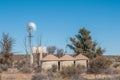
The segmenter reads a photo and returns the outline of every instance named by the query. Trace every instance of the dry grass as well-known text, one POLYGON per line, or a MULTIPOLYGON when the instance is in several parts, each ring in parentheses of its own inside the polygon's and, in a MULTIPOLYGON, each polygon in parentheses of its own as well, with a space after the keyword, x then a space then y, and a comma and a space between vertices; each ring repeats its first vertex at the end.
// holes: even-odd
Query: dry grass
POLYGON ((33 79, 33 76, 35 76, 37 78, 37 76, 39 80, 43 80, 44 79, 39 79, 39 78, 43 78, 41 77, 45 78, 43 77, 46 76, 48 78, 44 80, 90 80, 90 79, 93 80, 120 80, 119 77, 120 79, 120 74, 112 75, 107 75, 101 74, 97 75, 91 74, 84 74, 86 73, 79 75, 75 75, 70 77, 62 78, 59 72, 55 73, 51 76, 44 72, 44 74, 43 72, 41 76, 40 74, 42 73, 36 73, 38 74, 30 73, 32 74, 28 73, 18 73, 20 72, 16 73, 11 73, 3 72, 5 73, 0 73, 1 79, 0 80, 33 80, 37 80, 37 79, 34 79, 36 78, 33 79))
POLYGON ((10 74, 12 73, 8 73, 4 72, 6 73, 1 73, 1 80, 14 80, 12 79, 17 80, 31 80, 31 79, 34 74, 28 74, 18 73, 14 73, 10 74))

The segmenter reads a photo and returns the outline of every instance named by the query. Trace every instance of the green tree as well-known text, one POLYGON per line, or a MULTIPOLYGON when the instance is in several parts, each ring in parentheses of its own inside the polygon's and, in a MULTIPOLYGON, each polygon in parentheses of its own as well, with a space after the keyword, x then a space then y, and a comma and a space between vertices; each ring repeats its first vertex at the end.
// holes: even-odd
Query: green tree
POLYGON ((73 51, 77 54, 75 55, 82 54, 90 58, 93 58, 99 55, 99 56, 103 54, 104 50, 100 47, 97 47, 97 43, 93 41, 92 40, 90 33, 90 31, 85 28, 81 28, 78 33, 78 34, 74 36, 76 37, 72 37, 71 36, 70 41, 73 43, 71 44, 66 45, 73 50, 75 50, 73 51))

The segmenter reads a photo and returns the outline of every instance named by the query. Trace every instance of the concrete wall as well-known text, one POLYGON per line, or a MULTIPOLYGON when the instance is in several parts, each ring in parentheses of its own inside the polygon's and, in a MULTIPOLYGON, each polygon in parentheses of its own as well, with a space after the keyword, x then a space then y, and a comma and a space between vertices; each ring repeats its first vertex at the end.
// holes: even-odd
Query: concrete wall
POLYGON ((62 67, 66 67, 69 66, 74 65, 74 61, 60 61, 60 69, 61 71, 62 67))
POLYGON ((51 66, 54 65, 54 64, 58 66, 58 61, 44 61, 46 62, 42 62, 42 69, 47 70, 53 67, 51 66))
POLYGON ((58 61, 47 61, 42 62, 42 69, 47 70, 53 67, 51 66, 55 64, 56 66, 57 64, 58 69, 60 69, 61 71, 62 67, 65 67, 73 65, 78 65, 78 64, 82 65, 86 67, 88 67, 88 65, 87 60, 77 60, 73 61, 59 61, 61 63, 58 63, 58 61), (74 64, 74 62, 75 62, 75 63, 74 64), (58 64, 59 64, 59 65, 58 66, 58 64))
POLYGON ((75 63, 75 65, 79 65, 77 64, 82 65, 86 67, 87 67, 87 60, 76 60, 75 63))

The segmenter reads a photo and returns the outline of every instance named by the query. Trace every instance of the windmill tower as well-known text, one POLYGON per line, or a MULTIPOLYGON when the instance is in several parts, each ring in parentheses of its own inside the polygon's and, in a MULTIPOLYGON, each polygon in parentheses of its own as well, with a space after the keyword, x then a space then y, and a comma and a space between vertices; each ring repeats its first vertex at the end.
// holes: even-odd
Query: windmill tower
POLYGON ((30 67, 33 63, 33 59, 32 50, 32 36, 33 38, 32 33, 36 30, 36 26, 35 23, 31 22, 29 22, 26 27, 28 34, 29 47, 29 52, 28 50, 30 57, 30 62, 29 60, 30 63, 30 67))

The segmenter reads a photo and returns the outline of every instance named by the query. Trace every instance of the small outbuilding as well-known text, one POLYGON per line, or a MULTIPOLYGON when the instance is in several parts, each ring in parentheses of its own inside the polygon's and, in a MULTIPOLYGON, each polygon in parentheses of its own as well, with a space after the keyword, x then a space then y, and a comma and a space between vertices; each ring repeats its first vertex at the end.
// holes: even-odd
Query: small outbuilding
POLYGON ((67 55, 65 55, 60 58, 59 67, 60 71, 63 67, 70 66, 74 65, 74 59, 75 61, 74 57, 71 56, 66 54, 67 55))
POLYGON ((45 57, 41 59, 42 65, 42 69, 47 70, 53 67, 52 66, 52 65, 56 65, 58 68, 58 64, 59 58, 51 54, 50 54, 45 57))
POLYGON ((85 56, 81 54, 80 54, 76 56, 75 57, 75 65, 79 65, 78 64, 83 66, 88 67, 88 63, 89 59, 85 56))

